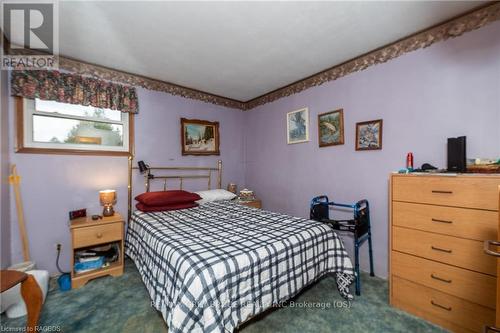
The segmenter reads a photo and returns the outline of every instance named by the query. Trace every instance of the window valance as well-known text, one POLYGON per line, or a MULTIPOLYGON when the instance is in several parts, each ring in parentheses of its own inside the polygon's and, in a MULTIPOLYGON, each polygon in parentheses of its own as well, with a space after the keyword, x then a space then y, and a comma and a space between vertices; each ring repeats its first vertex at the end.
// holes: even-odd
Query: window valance
POLYGON ((73 104, 118 110, 123 112, 138 113, 138 100, 135 87, 126 86, 106 81, 73 74, 62 73, 57 71, 29 70, 24 71, 12 70, 11 93, 14 96, 18 96, 32 99, 37 98, 73 104))

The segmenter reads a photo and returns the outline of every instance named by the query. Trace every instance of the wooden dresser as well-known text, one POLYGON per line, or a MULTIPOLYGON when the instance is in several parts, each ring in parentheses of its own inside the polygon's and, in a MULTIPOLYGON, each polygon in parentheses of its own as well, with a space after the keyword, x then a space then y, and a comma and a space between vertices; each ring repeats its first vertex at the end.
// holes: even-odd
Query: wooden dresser
POLYGON ((500 175, 460 175, 456 176, 419 174, 404 175, 394 174, 391 176, 390 266, 390 304, 418 316, 454 332, 482 332, 484 325, 491 325, 495 324, 496 292, 496 259, 483 254, 483 240, 496 239, 498 226, 498 187, 500 183, 500 175))

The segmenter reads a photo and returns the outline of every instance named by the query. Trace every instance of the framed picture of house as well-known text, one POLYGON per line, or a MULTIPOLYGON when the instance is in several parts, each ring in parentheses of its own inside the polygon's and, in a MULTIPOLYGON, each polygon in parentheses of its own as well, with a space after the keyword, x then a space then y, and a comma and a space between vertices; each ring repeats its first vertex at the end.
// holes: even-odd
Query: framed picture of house
POLYGON ((219 146, 219 123, 202 120, 181 118, 181 133, 182 155, 220 155, 219 146))
POLYGON ((324 147, 344 144, 344 132, 343 109, 332 111, 324 113, 318 115, 318 131, 319 147, 324 147))
POLYGON ((309 141, 309 115, 308 108, 305 108, 287 113, 287 143, 290 144, 300 143, 309 141))
POLYGON ((374 120, 356 123, 356 143, 355 150, 382 150, 382 127, 383 123, 382 119, 377 119, 379 120, 374 120))

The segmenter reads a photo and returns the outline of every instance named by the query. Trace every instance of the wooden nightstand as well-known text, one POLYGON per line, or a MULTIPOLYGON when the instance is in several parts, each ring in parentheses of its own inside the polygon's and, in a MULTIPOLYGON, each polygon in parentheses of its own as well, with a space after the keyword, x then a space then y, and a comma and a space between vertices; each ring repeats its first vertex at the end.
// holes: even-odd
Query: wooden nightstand
POLYGON ((244 200, 236 199, 236 202, 239 204, 255 208, 262 209, 262 202, 260 199, 248 200, 244 200))
POLYGON ((72 242, 71 271, 72 288, 78 288, 86 284, 89 280, 106 275, 119 276, 123 274, 124 264, 124 220, 120 214, 116 213, 113 216, 100 219, 95 221, 88 217, 72 220, 70 225, 72 242), (80 249, 109 244, 110 243, 119 243, 119 256, 118 260, 106 267, 83 273, 75 273, 74 268, 75 251, 80 249))

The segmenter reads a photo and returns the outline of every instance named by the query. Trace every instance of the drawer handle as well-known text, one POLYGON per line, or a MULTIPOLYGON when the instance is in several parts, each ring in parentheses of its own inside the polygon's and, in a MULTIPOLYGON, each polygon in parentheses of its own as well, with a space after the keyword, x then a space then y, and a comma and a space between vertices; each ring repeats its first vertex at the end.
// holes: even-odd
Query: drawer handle
POLYGON ((433 218, 431 220, 434 222, 449 224, 451 224, 454 222, 452 221, 446 220, 442 220, 433 218))
POLYGON ((448 283, 452 283, 452 280, 444 279, 437 276, 433 274, 431 274, 431 278, 442 282, 448 283))
POLYGON ((499 328, 492 326, 486 326, 485 325, 483 333, 484 332, 485 333, 492 332, 496 333, 500 333, 500 328, 499 328))
POLYGON ((447 311, 451 311, 452 309, 451 305, 450 307, 448 307, 444 306, 437 303, 432 300, 431 299, 431 304, 436 307, 443 309, 447 311))
POLYGON ((484 252, 489 255, 496 257, 500 257, 500 252, 497 252, 490 249, 490 245, 499 246, 500 246, 500 242, 491 240, 485 240, 484 243, 484 252))
POLYGON ((450 249, 445 249, 433 246, 431 246, 431 249, 437 251, 448 253, 452 253, 452 250, 450 249))
POLYGON ((435 190, 432 190, 432 193, 441 194, 451 194, 454 192, 452 191, 435 190))
POLYGON ((102 238, 103 236, 103 234, 99 232, 100 233, 96 233, 96 237, 98 238, 102 238))

